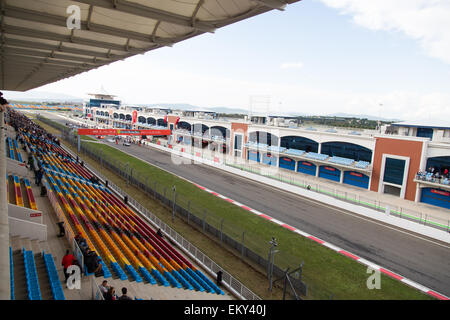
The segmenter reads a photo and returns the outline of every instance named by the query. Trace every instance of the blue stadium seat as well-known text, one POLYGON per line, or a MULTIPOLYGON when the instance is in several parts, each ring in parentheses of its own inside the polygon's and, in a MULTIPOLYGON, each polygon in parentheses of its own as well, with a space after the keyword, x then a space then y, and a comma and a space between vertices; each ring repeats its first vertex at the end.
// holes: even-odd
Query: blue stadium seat
POLYGON ((310 152, 306 154, 305 157, 316 160, 321 160, 323 161, 330 157, 329 156, 325 154, 321 154, 312 152, 310 152))
POLYGON ((341 157, 333 156, 327 161, 334 163, 348 166, 352 165, 355 161, 352 159, 345 158, 341 157))
POLYGON ((301 156, 305 154, 305 151, 303 150, 292 149, 288 149, 283 152, 286 154, 297 156, 301 156))

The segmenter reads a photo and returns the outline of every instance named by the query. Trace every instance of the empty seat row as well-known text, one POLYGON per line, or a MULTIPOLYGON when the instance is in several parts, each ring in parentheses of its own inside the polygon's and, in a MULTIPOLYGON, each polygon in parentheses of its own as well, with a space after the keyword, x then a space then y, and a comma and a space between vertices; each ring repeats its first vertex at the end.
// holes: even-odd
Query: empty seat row
POLYGON ((343 165, 350 166, 356 161, 352 159, 335 156, 333 156, 328 159, 329 163, 330 162, 343 165))
POLYGON ((20 181, 18 176, 15 175, 11 177, 13 178, 15 197, 16 205, 21 206, 23 207, 24 205, 23 197, 21 188, 20 181))
POLYGON ((31 186, 30 181, 26 178, 23 179, 24 182, 28 198, 30 207, 32 209, 37 210, 37 206, 33 192, 31 186))
POLYGON ((43 255, 46 268, 54 300, 65 300, 65 296, 64 295, 63 290, 54 261, 53 256, 50 254, 43 251, 43 255))
POLYGON ((317 153, 312 152, 308 152, 305 156, 307 158, 317 160, 323 161, 329 158, 329 155, 317 153))
POLYGON ((7 148, 6 149, 6 156, 14 160, 15 160, 14 148, 13 147, 12 142, 10 137, 6 137, 8 138, 5 138, 7 148))
POLYGON ((370 162, 364 161, 359 161, 355 163, 355 167, 363 169, 366 169, 370 164, 370 162))
POLYGON ((28 295, 29 300, 42 300, 39 283, 33 251, 29 250, 25 250, 23 247, 23 255, 25 268, 27 285, 28 295))
POLYGON ((285 154, 297 156, 301 156, 305 154, 305 151, 303 150, 292 149, 288 149, 284 151, 285 154))
POLYGON ((10 299, 13 300, 15 299, 15 290, 14 281, 13 260, 12 247, 9 247, 9 251, 10 267, 10 299))

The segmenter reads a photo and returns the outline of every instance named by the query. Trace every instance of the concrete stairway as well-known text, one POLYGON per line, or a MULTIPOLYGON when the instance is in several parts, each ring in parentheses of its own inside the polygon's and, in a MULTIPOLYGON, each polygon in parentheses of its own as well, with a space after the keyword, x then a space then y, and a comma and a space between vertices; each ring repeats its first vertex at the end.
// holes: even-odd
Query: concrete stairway
POLYGON ((43 256, 41 252, 34 254, 37 273, 42 300, 53 300, 53 296, 51 288, 50 282, 45 264, 43 256))
POLYGON ((53 300, 53 296, 49 279, 42 252, 44 249, 46 253, 51 253, 46 242, 35 240, 31 240, 27 238, 22 238, 18 236, 10 237, 10 242, 13 252, 13 264, 15 295, 15 300, 28 300, 28 295, 25 271, 24 261, 22 252, 23 248, 33 251, 35 259, 36 268, 41 294, 43 300, 53 300))
POLYGON ((13 262, 14 284, 14 288, 15 300, 28 300, 28 294, 25 269, 24 260, 22 253, 22 250, 14 250, 13 253, 13 262))

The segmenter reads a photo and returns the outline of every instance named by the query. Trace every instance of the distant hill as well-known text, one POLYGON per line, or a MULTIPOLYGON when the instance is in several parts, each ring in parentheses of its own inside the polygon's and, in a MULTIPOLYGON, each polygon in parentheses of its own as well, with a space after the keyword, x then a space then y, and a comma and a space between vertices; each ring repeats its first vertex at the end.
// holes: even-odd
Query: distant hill
MULTIPOLYGON (((198 106, 190 105, 192 104, 180 103, 156 103, 152 104, 129 104, 139 106, 151 108, 159 107, 164 108, 177 109, 195 111, 214 111, 207 108, 203 108, 198 106)), ((126 105, 128 103, 122 103, 126 105)))
POLYGON ((176 109, 194 111, 206 111, 219 113, 236 114, 248 114, 248 110, 238 108, 222 107, 208 107, 206 108, 184 103, 160 103, 156 104, 135 104, 143 107, 150 107, 148 108, 158 107, 176 109))
POLYGON ((392 119, 374 116, 361 114, 356 114, 338 113, 332 113, 334 114, 329 114, 325 116, 332 117, 351 118, 355 118, 371 120, 390 121, 400 121, 400 119, 392 119))
POLYGON ((27 92, 7 91, 3 91, 4 97, 9 101, 34 102, 68 102, 80 104, 83 103, 84 100, 81 98, 65 94, 56 93, 50 92, 31 91, 27 92))

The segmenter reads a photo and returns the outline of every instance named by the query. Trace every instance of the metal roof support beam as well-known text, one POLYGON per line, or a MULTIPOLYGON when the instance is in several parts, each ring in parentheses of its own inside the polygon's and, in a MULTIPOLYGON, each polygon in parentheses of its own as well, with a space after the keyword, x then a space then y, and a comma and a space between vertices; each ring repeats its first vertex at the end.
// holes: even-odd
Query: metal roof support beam
POLYGON ((87 17, 86 26, 89 31, 90 30, 90 26, 92 15, 93 10, 94 6, 90 5, 89 8, 88 19, 87 17))
POLYGON ((54 60, 49 60, 49 58, 32 57, 28 56, 24 56, 15 54, 11 55, 7 53, 3 52, 0 52, 0 57, 4 57, 8 59, 13 58, 14 60, 35 63, 39 63, 44 62, 48 64, 57 65, 64 67, 69 67, 70 68, 77 67, 88 70, 92 68, 92 66, 88 66, 87 64, 78 64, 69 62, 54 60))
POLYGON ((156 35, 157 29, 158 29, 161 22, 162 21, 158 20, 154 27, 154 29, 152 33, 152 40, 153 42, 156 37, 156 35))
MULTIPOLYGON (((6 41, 4 43, 9 46, 21 47, 34 49, 49 50, 51 51, 54 50, 58 52, 88 56, 90 56, 108 60, 113 60, 116 55, 112 55, 108 56, 108 54, 90 50, 78 49, 65 46, 64 47, 61 41, 57 46, 44 43, 35 42, 16 39, 6 37, 6 41)), ((119 56, 116 57, 119 58, 119 56)))
MULTIPOLYGON (((7 65, 5 69, 11 68, 15 73, 22 72, 29 72, 39 67, 40 64, 25 63, 17 61, 3 60, 2 61, 7 65)), ((67 70, 67 68, 49 65, 44 65, 43 68, 51 72, 53 71, 56 72, 61 72, 65 70, 67 70)))
MULTIPOLYGON (((88 39, 74 36, 72 37, 68 35, 63 35, 55 33, 20 27, 12 26, 5 24, 1 31, 2 33, 11 34, 29 37, 34 38, 39 38, 49 40, 78 44, 87 46, 100 48, 110 50, 114 50, 124 52, 124 46, 112 43, 88 39)), ((144 53, 149 49, 143 49, 131 47, 129 49, 130 52, 139 53, 144 53)))
POLYGON ((253 8, 236 16, 229 18, 221 20, 214 21, 214 22, 218 27, 218 28, 249 18, 272 10, 272 9, 266 6, 257 6, 253 8))
POLYGON ((94 64, 92 58, 87 58, 71 56, 66 55, 54 52, 54 50, 49 53, 35 50, 31 49, 25 49, 9 47, 9 45, 7 44, 2 46, 2 51, 6 53, 22 55, 26 56, 41 57, 45 58, 49 57, 61 60, 78 62, 85 63, 94 64))
POLYGON ((199 10, 204 3, 204 0, 200 0, 197 4, 197 5, 195 9, 191 18, 191 24, 193 28, 195 28, 197 21, 196 22, 196 17, 198 13, 199 10))
POLYGON ((287 4, 286 2, 278 0, 252 0, 264 6, 268 7, 272 9, 276 9, 282 11, 286 8, 287 4))
MULTIPOLYGON (((7 5, 5 7, 4 15, 8 17, 52 25, 67 28, 66 17, 41 12, 13 6, 7 5)), ((80 26, 81 30, 89 31, 121 38, 128 38, 152 44, 167 45, 174 44, 170 41, 162 38, 155 38, 156 42, 153 42, 148 34, 141 33, 115 28, 109 26, 90 23, 88 29, 86 21, 81 21, 80 26)))
MULTIPOLYGON (((192 28, 190 16, 188 17, 168 12, 136 3, 129 2, 124 0, 117 0, 113 1, 109 0, 73 0, 73 1, 100 7, 134 15, 170 23, 181 26, 192 28)), ((197 22, 194 29, 205 32, 214 32, 216 29, 215 25, 208 22, 197 22)))

